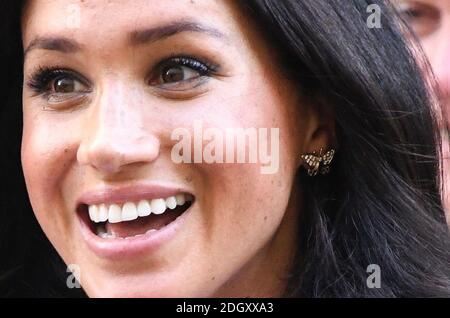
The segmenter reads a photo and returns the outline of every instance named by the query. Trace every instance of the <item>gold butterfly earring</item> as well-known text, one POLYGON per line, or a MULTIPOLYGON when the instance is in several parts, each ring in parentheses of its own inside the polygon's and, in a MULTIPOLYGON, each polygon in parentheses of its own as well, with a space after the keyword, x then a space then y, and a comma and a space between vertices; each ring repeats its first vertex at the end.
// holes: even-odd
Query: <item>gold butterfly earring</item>
POLYGON ((315 150, 313 153, 301 155, 301 157, 304 162, 306 166, 307 171, 310 176, 316 176, 319 172, 323 175, 330 173, 330 165, 334 157, 335 151, 336 150, 332 149, 323 154, 323 148, 321 148, 318 155, 315 150))

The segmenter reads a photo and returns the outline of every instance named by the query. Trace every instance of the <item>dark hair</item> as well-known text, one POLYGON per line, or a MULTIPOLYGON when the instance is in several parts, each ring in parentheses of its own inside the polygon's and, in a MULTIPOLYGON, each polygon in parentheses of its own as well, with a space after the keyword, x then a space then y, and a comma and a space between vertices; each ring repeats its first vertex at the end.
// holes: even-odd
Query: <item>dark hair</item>
MULTIPOLYGON (((318 0, 241 0, 240 5, 253 19, 278 53, 281 66, 298 85, 300 93, 306 98, 325 101, 328 106, 334 108, 338 139, 338 152, 329 175, 311 178, 301 172, 298 177, 305 192, 299 232, 299 249, 285 296, 328 297, 450 297, 450 237, 440 198, 440 142, 435 111, 429 89, 410 49, 402 37, 398 20, 390 7, 381 0, 344 0, 340 1, 318 0), (378 4, 382 13, 382 28, 369 28, 366 23, 369 14, 366 10, 370 4, 378 4), (367 268, 372 263, 381 268, 381 288, 368 288, 366 281, 369 275, 367 268)), ((16 1, 0 8, 2 77, 5 83, 0 91, 1 100, 6 101, 1 109, 1 149, 6 150, 1 160, 0 173, 6 188, 1 192, 0 253, 0 292, 15 295, 71 295, 54 270, 64 273, 64 266, 35 220, 28 199, 20 166, 22 53, 19 19, 22 7, 16 1), (49 267, 50 259, 56 264, 49 267)))

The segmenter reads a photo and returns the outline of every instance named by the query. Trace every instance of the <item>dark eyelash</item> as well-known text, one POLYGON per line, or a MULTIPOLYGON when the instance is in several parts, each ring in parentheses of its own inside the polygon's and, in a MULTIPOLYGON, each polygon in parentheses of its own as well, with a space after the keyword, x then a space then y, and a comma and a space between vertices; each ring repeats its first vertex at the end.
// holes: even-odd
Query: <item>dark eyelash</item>
POLYGON ((198 72, 202 76, 207 76, 217 72, 219 66, 206 61, 202 61, 197 58, 192 57, 187 55, 185 56, 174 56, 164 60, 157 65, 157 69, 161 70, 165 67, 176 66, 185 66, 189 67, 198 72))
POLYGON ((67 69, 55 67, 39 67, 39 69, 32 75, 30 79, 27 83, 28 87, 34 91, 39 94, 44 93, 48 91, 48 87, 51 81, 56 79, 59 77, 64 77, 64 76, 76 78, 76 79, 80 80, 78 76, 72 71, 67 69))

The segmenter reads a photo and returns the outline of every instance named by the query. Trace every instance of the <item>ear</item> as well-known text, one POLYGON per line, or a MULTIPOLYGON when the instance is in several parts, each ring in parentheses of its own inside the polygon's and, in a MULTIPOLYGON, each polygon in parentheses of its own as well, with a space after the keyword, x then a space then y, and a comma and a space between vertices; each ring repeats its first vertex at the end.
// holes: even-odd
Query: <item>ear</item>
POLYGON ((308 104, 308 112, 307 110, 308 117, 306 127, 304 131, 304 142, 301 155, 314 152, 319 153, 320 149, 327 151, 331 149, 336 149, 337 145, 336 131, 335 114, 334 107, 322 99, 318 98, 308 104))

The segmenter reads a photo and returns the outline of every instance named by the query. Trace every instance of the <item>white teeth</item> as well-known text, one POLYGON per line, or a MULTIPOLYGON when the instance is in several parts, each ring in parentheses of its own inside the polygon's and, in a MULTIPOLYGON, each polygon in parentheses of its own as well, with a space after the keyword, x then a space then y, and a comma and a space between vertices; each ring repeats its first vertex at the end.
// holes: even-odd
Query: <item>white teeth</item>
POLYGON ((169 209, 173 209, 176 208, 177 204, 177 202, 175 196, 174 196, 167 198, 165 201, 166 205, 169 209))
POLYGON ((129 221, 137 219, 138 217, 137 209, 135 204, 131 202, 128 202, 124 204, 122 208, 122 221, 129 221))
POLYGON ((151 207, 152 213, 153 213, 158 215, 164 213, 166 209, 166 204, 164 199, 155 199, 151 201, 151 207))
POLYGON ((184 205, 186 201, 185 195, 183 194, 177 194, 176 197, 176 201, 178 205, 184 205))
POLYGON ((99 211, 98 222, 106 222, 108 219, 108 209, 105 204, 101 204, 99 207, 99 211))
POLYGON ((89 207, 89 216, 92 221, 97 222, 98 222, 99 213, 98 208, 96 205, 92 205, 90 206, 89 207))
POLYGON ((137 209, 138 215, 139 217, 143 217, 147 216, 151 214, 151 208, 150 203, 146 200, 141 200, 138 204, 137 209))
POLYGON ((122 216, 121 218, 122 210, 119 205, 113 204, 109 207, 108 220, 111 223, 118 223, 122 221, 122 216))
MULTIPOLYGON (((88 206, 88 210, 91 221, 98 223, 103 222, 118 223, 124 221, 131 221, 136 219, 139 217, 144 217, 148 216, 152 213, 158 215, 163 213, 168 209, 173 210, 179 205, 183 205, 187 202, 195 200, 193 196, 189 194, 177 194, 177 195, 164 198, 159 198, 151 200, 142 200, 136 203, 132 202, 126 202, 121 206, 118 204, 112 204, 108 206, 107 204, 91 205, 88 206)), ((99 236, 104 235, 104 233, 99 233, 99 236)), ((108 233, 108 237, 112 236, 108 233)))

